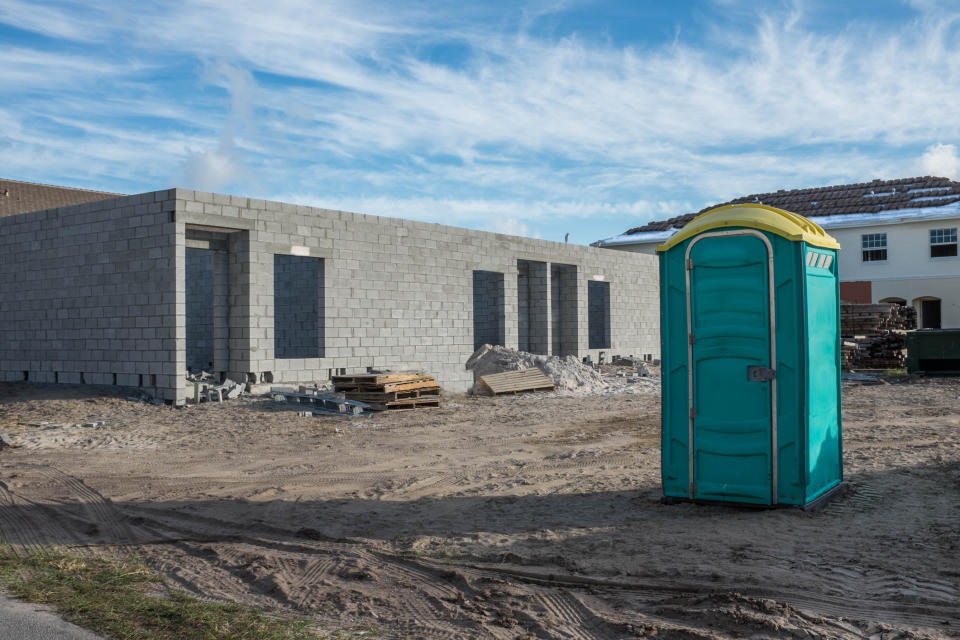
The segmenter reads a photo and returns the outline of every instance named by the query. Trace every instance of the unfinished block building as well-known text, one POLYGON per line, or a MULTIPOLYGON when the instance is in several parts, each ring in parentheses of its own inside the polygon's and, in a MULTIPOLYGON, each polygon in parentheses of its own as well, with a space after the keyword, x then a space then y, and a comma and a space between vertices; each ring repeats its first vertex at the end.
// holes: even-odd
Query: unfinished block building
POLYGON ((600 352, 640 355, 658 353, 658 288, 655 258, 651 256, 226 195, 172 189, 85 203, 0 217, 0 380, 135 386, 178 405, 186 402, 185 372, 191 368, 217 372, 238 381, 284 383, 324 380, 331 375, 378 369, 423 369, 433 374, 447 391, 466 391, 473 379, 463 364, 478 346, 490 342, 542 354, 583 356, 600 352))

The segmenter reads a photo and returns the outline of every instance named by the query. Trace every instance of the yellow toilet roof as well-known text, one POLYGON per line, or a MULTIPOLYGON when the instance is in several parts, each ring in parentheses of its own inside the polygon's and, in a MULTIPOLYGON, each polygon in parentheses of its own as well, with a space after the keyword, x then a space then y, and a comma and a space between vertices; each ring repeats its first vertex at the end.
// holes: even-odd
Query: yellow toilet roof
POLYGON ((712 209, 699 215, 681 229, 662 245, 656 248, 658 252, 664 252, 691 237, 712 229, 731 227, 743 227, 768 231, 793 241, 802 241, 812 245, 839 250, 841 245, 818 225, 807 218, 791 212, 760 204, 748 203, 727 205, 712 209))

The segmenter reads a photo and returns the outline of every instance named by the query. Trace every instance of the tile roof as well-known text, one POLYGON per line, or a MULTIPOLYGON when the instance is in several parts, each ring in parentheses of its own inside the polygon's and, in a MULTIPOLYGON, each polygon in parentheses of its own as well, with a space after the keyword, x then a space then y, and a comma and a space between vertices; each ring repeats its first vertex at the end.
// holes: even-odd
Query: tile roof
POLYGON ((63 187, 4 179, 0 179, 0 217, 4 217, 29 212, 68 206, 119 197, 125 194, 120 194, 63 187))
POLYGON ((626 234, 669 230, 673 228, 681 228, 698 215, 713 208, 729 204, 760 203, 793 212, 808 217, 828 216, 848 214, 868 214, 905 209, 940 206, 960 201, 960 183, 941 177, 919 177, 812 188, 789 190, 750 195, 707 207, 696 213, 690 213, 627 230, 626 234))

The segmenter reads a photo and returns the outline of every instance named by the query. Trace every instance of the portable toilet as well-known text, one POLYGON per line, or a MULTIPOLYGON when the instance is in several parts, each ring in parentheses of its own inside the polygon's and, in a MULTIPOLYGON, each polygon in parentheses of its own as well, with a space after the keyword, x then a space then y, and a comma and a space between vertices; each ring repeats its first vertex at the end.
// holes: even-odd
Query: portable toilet
POLYGON ((808 505, 826 500, 842 480, 839 302, 837 266, 838 243, 818 225, 797 214, 759 204, 741 204, 718 207, 696 217, 657 249, 660 259, 662 375, 662 480, 665 500, 715 501, 759 505, 808 505))

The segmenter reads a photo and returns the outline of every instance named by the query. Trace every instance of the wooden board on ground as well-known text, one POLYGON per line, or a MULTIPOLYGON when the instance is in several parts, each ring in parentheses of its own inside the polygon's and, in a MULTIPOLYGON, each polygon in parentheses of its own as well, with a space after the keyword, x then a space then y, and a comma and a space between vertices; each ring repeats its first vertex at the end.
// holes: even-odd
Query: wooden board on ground
POLYGON ((553 391, 555 387, 552 381, 539 368, 532 368, 523 370, 492 374, 479 378, 491 391, 495 395, 510 393, 541 391, 553 391))
POLYGON ((335 386, 338 391, 351 392, 387 392, 385 393, 419 390, 440 389, 437 382, 431 378, 429 379, 407 382, 402 382, 378 384, 364 383, 350 383, 338 382, 335 386))
POLYGON ((411 398, 381 403, 369 403, 370 409, 376 411, 392 411, 427 408, 435 408, 441 406, 441 400, 439 396, 434 395, 417 398, 411 398))
POLYGON ((430 397, 436 399, 440 394, 440 389, 438 385, 433 387, 424 389, 416 389, 405 391, 381 392, 366 392, 362 391, 356 392, 346 391, 346 397, 351 400, 362 402, 366 402, 381 403, 413 398, 430 397))

